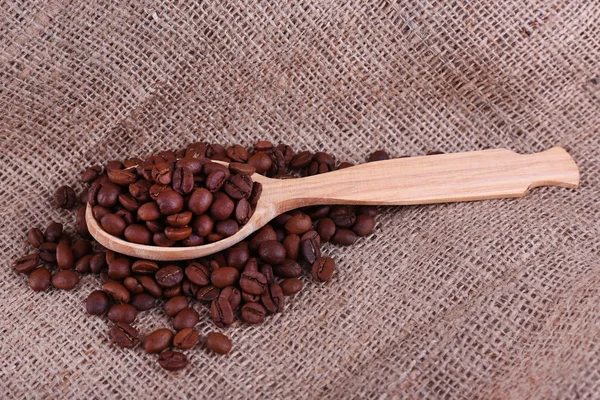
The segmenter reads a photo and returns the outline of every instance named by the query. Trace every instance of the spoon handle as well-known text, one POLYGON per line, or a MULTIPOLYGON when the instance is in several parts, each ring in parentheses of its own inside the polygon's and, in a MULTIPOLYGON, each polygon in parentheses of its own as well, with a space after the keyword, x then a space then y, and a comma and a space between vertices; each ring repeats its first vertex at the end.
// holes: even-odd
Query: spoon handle
POLYGON ((277 186, 278 196, 284 210, 316 204, 353 204, 398 205, 423 204, 517 197, 523 196, 529 188, 540 186, 557 186, 577 189, 579 181, 579 171, 572 157, 560 146, 539 153, 523 155, 504 149, 498 149, 395 159, 364 164, 328 173, 295 180, 284 180, 277 186))

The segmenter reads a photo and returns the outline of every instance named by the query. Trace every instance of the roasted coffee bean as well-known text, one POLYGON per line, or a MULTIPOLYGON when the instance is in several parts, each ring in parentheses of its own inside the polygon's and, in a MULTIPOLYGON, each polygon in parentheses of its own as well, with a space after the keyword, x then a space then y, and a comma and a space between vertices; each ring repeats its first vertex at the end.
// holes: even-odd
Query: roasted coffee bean
POLYGON ((226 152, 228 157, 233 161, 240 163, 244 163, 248 160, 249 154, 248 152, 245 148, 237 144, 232 146, 228 147, 226 152))
POLYGON ((227 266, 227 261, 225 255, 221 253, 217 253, 219 254, 214 255, 213 259, 209 263, 209 267, 211 270, 211 272, 214 271, 215 267, 210 265, 216 263, 217 263, 217 267, 222 267, 227 266))
POLYGON ((98 165, 94 165, 83 172, 80 178, 80 180, 84 183, 88 183, 93 181, 98 178, 98 177, 102 172, 102 167, 98 165))
POLYGON ((303 285, 302 281, 296 278, 289 278, 282 280, 279 284, 281 288, 284 295, 289 295, 297 293, 302 290, 303 286, 303 285))
POLYGON ((172 318, 176 316, 180 311, 189 307, 189 302, 185 296, 176 296, 169 299, 164 305, 164 311, 167 316, 172 318))
POLYGON ((233 174, 241 174, 245 175, 250 176, 256 172, 256 168, 252 165, 247 163, 241 163, 233 162, 229 164, 229 169, 232 175, 233 174))
POLYGON ((331 209, 331 206, 327 205, 321 205, 323 206, 318 206, 312 207, 308 214, 313 220, 316 220, 321 219, 327 217, 331 209))
POLYGON ((72 240, 69 234, 65 232, 63 232, 60 237, 58 241, 58 244, 65 244, 70 247, 72 243, 72 240))
POLYGON ((61 270, 53 275, 52 280, 52 285, 58 289, 67 290, 72 290, 76 286, 79 281, 79 275, 74 272, 70 270, 61 270))
POLYGON ((45 242, 45 238, 41 230, 37 228, 31 228, 28 233, 27 236, 28 241, 34 248, 38 248, 45 242))
POLYGON ((301 240, 300 247, 300 252, 301 258, 311 264, 319 257, 322 255, 320 250, 319 243, 316 239, 307 239, 305 240, 301 240))
POLYGON ((334 168, 335 164, 335 158, 331 155, 325 152, 318 152, 313 155, 313 160, 321 164, 323 163, 329 166, 330 170, 334 168))
POLYGON ((192 328, 184 328, 176 334, 173 340, 173 345, 177 348, 183 350, 188 350, 192 348, 196 345, 199 340, 199 335, 198 331, 192 328))
POLYGON ((152 277, 144 275, 137 275, 136 278, 148 293, 149 293, 158 299, 162 295, 162 291, 161 287, 157 284, 156 280, 152 277))
POLYGON ((172 186, 175 191, 182 195, 190 193, 194 188, 194 176, 192 171, 187 168, 177 167, 173 174, 173 182, 172 186))
POLYGON ((230 217, 234 210, 235 204, 231 198, 227 194, 220 192, 216 192, 218 193, 214 193, 213 202, 209 209, 212 216, 216 221, 224 220, 230 217))
POLYGON ((280 243, 275 240, 269 240, 260 244, 258 250, 258 254, 261 259, 265 262, 271 264, 277 264, 282 263, 286 256, 286 250, 284 246, 280 243))
POLYGON ((354 166, 354 164, 349 162, 343 162, 339 164, 336 169, 339 170, 347 168, 354 166))
POLYGON ((40 252, 40 255, 33 253, 15 260, 14 265, 15 268, 19 273, 28 274, 35 270, 39 264, 39 261, 43 253, 40 252))
POLYGON ((87 254, 79 259, 74 263, 74 267, 75 271, 81 274, 89 273, 91 269, 90 264, 91 261, 94 255, 92 254, 87 254))
POLYGON ((57 243, 61 235, 63 230, 63 226, 61 223, 53 222, 47 226, 45 233, 45 238, 47 243, 48 242, 57 243))
POLYGON ((275 283, 271 283, 264 292, 261 296, 261 301, 264 306, 269 312, 273 313, 282 312, 284 308, 284 294, 282 289, 279 284, 275 283))
POLYGON ((180 283, 183 279, 184 274, 182 269, 176 265, 169 265, 158 270, 155 275, 156 282, 162 287, 171 287, 176 285, 180 283))
POLYGON ((108 282, 103 285, 102 291, 111 296, 115 301, 123 303, 129 303, 130 299, 130 293, 125 286, 117 282, 108 282))
POLYGON ((28 283, 31 289, 35 291, 43 291, 47 289, 50 285, 51 281, 51 274, 47 268, 42 267, 32 271, 29 276, 28 283))
POLYGON ((267 280, 267 283, 273 283, 274 279, 274 275, 272 266, 268 264, 264 264, 260 266, 259 271, 260 272, 264 275, 267 280))
POLYGON ((375 221, 373 217, 366 215, 358 215, 354 224, 351 230, 359 236, 365 236, 371 233, 374 229, 375 221))
POLYGON ((84 188, 79 196, 79 201, 84 204, 87 204, 89 200, 88 201, 89 194, 89 190, 88 188, 84 188))
POLYGON ((260 302, 260 295, 256 294, 252 294, 242 291, 241 294, 241 298, 244 302, 245 303, 256 303, 260 302))
POLYGON ((357 240, 358 236, 352 230, 346 229, 338 229, 335 234, 331 239, 331 242, 335 244, 340 245, 348 246, 353 244, 357 240))
POLYGON ((203 265, 197 262, 193 262, 185 268, 185 274, 188 279, 193 283, 199 286, 206 286, 210 284, 210 280, 211 274, 209 269, 203 265))
POLYGON ((183 369, 187 366, 188 362, 187 356, 184 354, 179 352, 168 350, 166 350, 159 354, 158 362, 161 367, 166 370, 171 371, 177 371, 183 369))
POLYGON ((139 180, 134 183, 129 185, 128 188, 130 195, 134 198, 139 202, 142 203, 146 202, 150 200, 150 195, 149 191, 151 186, 150 182, 143 180, 139 180))
POLYGON ((205 185, 207 189, 211 192, 215 192, 221 189, 221 187, 225 184, 227 177, 227 173, 222 170, 215 170, 208 175, 206 179, 205 185))
POLYGON ((255 152, 264 152, 272 149, 274 146, 272 142, 264 140, 260 140, 262 141, 259 141, 255 144, 254 149, 255 152))
POLYGON ((133 224, 126 227, 123 233, 124 237, 130 242, 138 244, 147 245, 151 244, 153 240, 153 235, 151 231, 144 225, 140 224, 133 224))
POLYGON ((111 160, 105 165, 105 169, 107 172, 112 169, 118 168, 122 168, 123 166, 123 164, 118 160, 111 160))
POLYGON ((101 186, 98 192, 96 198, 98 205, 109 208, 115 206, 118 202, 118 196, 121 192, 120 187, 112 183, 106 183, 101 186))
POLYGON ((222 221, 218 221, 215 225, 215 232, 220 235, 224 237, 228 237, 233 235, 239 231, 239 227, 236 221, 232 219, 227 219, 222 221))
POLYGON ((224 288, 231 285, 234 285, 237 281, 239 277, 239 271, 232 267, 222 267, 212 272, 211 277, 211 281, 212 285, 218 288, 224 288))
POLYGON ((259 324, 263 322, 265 318, 266 314, 266 310, 261 304, 257 303, 247 303, 242 306, 241 313, 241 319, 245 322, 249 324, 259 324))
POLYGON ((285 174, 285 168, 286 164, 284 155, 280 149, 274 148, 271 152, 267 153, 271 157, 272 163, 271 168, 267 171, 267 175, 272 177, 278 175, 285 174))
POLYGON ((317 232, 316 231, 311 229, 300 237, 300 241, 309 240, 313 240, 317 246, 321 246, 321 239, 317 232))
POLYGON ((58 244, 56 248, 56 261, 60 269, 70 269, 73 267, 74 261, 73 253, 70 246, 63 244, 58 244))
POLYGON ((264 227, 260 229, 250 241, 249 244, 249 249, 254 252, 258 250, 259 246, 264 242, 269 241, 276 241, 277 237, 276 233, 273 228, 269 225, 265 225, 264 227))
POLYGON ((268 284, 265 276, 261 273, 257 271, 246 271, 241 274, 239 281, 239 284, 242 290, 250 294, 254 294, 259 295, 263 293, 266 289, 268 284))
POLYGON ((211 303, 211 315, 212 319, 216 326, 223 328, 228 326, 233 323, 234 316, 233 311, 229 302, 225 297, 219 297, 211 303))
POLYGON ((92 211, 95 219, 99 222, 100 222, 102 218, 106 215, 111 213, 112 210, 109 208, 97 205, 93 207, 92 211))
POLYGON ((316 230, 323 241, 327 241, 331 240, 337 229, 335 223, 329 218, 323 218, 317 222, 316 230))
POLYGON ((286 236, 286 233, 284 229, 277 229, 275 230, 277 237, 277 239, 276 240, 281 243, 282 243, 286 236))
POLYGON ((178 241, 183 240, 189 236, 192 232, 192 228, 190 227, 176 227, 168 226, 170 227, 166 227, 164 232, 168 239, 174 241, 178 241))
POLYGON ((192 328, 198 323, 200 318, 198 312, 192 308, 185 308, 179 312, 173 319, 172 324, 173 322, 173 328, 177 331, 181 330, 185 328, 192 328))
POLYGON ((182 211, 184 204, 184 199, 180 194, 170 188, 161 192, 156 199, 156 203, 158 204, 161 214, 166 215, 170 215, 178 213, 182 211))
POLYGON ((199 246, 204 244, 204 238, 193 233, 185 239, 180 242, 181 245, 186 247, 199 246))
POLYGON ((348 206, 342 205, 340 206, 333 206, 329 214, 329 218, 334 222, 337 227, 344 228, 350 228, 354 223, 356 219, 356 215, 352 212, 348 206))
POLYGON ((90 271, 91 272, 95 274, 98 274, 107 267, 107 265, 104 253, 98 253, 93 255, 92 255, 89 261, 89 265, 90 271))
POLYGON ((102 185, 98 180, 97 180, 92 183, 88 190, 88 194, 87 199, 89 204, 93 206, 97 205, 97 197, 102 185))
POLYGON ((206 161, 206 159, 202 156, 198 157, 185 157, 179 160, 176 164, 176 168, 185 168, 191 171, 193 175, 198 175, 202 172, 203 166, 206 161))
POLYGON ((212 233, 214 226, 214 222, 206 213, 195 218, 192 223, 192 228, 194 233, 199 236, 203 237, 207 236, 212 233))
POLYGON ((42 244, 39 248, 39 258, 44 261, 47 262, 52 263, 56 263, 56 252, 57 244, 55 243, 51 243, 47 242, 42 244))
POLYGON ((205 213, 210 207, 213 201, 213 194, 205 188, 196 188, 192 193, 187 203, 187 208, 195 215, 201 215, 205 213))
POLYGON ((252 192, 249 198, 248 197, 248 202, 254 207, 257 205, 262 193, 262 184, 259 182, 254 182, 253 185, 252 192))
POLYGON ((367 215, 372 217, 376 217, 378 213, 377 208, 377 206, 372 206, 362 205, 357 207, 356 212, 359 215, 367 215))
POLYGON ((262 152, 258 152, 249 157, 247 163, 256 169, 256 173, 262 174, 269 170, 272 165, 272 161, 270 157, 266 153, 262 152))
POLYGON ((119 209, 115 214, 123 219, 127 225, 132 225, 135 221, 135 217, 133 213, 125 209, 119 209))
MULTIPOLYGON (((134 321, 137 315, 137 309, 129 304, 115 304, 110 307, 107 314, 108 319, 113 322, 121 322, 125 323, 130 324, 134 321)), ((71 272, 69 271, 62 271, 65 272, 71 272)))
POLYGON ((386 160, 390 158, 389 155, 386 151, 382 150, 378 150, 372 153, 371 153, 368 159, 368 162, 379 161, 386 160))
POLYGON ((205 346, 210 350, 218 354, 223 355, 229 353, 232 347, 232 344, 228 337, 220 333, 216 332, 211 332, 206 336, 205 346))
POLYGON ((121 280, 131 275, 131 261, 128 257, 123 257, 115 260, 109 263, 108 270, 108 276, 113 279, 117 280, 121 280))
POLYGON ((71 249, 73 256, 74 260, 77 260, 84 256, 89 254, 92 253, 92 247, 91 243, 87 240, 83 239, 79 239, 81 240, 77 240, 71 247, 71 249))
POLYGON ((186 211, 181 213, 171 215, 167 217, 167 223, 173 227, 184 227, 190 223, 192 219, 192 214, 190 211, 186 211))
POLYGON ((167 191, 171 190, 168 185, 157 184, 153 184, 149 189, 149 193, 150 199, 156 201, 159 195, 164 192, 167 191))
POLYGON ((253 181, 248 175, 238 174, 233 176, 224 184, 224 188, 227 194, 232 198, 237 200, 250 197, 252 190, 253 181))
POLYGON ((134 328, 128 324, 120 322, 117 322, 109 331, 109 337, 111 342, 120 347, 125 348, 133 348, 139 343, 140 337, 139 332, 134 328))
POLYGON ((294 156, 290 162, 290 167, 296 169, 304 168, 305 167, 309 165, 312 160, 312 154, 308 151, 303 151, 298 153, 294 156))
POLYGON ((86 300, 86 310, 88 314, 95 315, 104 315, 107 311, 110 305, 110 300, 107 294, 101 290, 93 290, 88 296, 86 300))
POLYGON ((124 208, 126 210, 132 213, 138 212, 137 211, 140 206, 140 204, 136 199, 129 195, 125 194, 120 194, 118 197, 119 204, 121 204, 124 208))
POLYGON ((115 184, 122 186, 126 186, 135 182, 136 180, 136 176, 135 172, 129 170, 113 168, 107 171, 107 175, 110 181, 115 184))
POLYGON ((172 240, 168 239, 164 232, 154 233, 152 240, 152 242, 156 245, 160 247, 169 247, 173 246, 176 242, 172 240))
POLYGON ((125 160, 123 162, 124 169, 131 170, 135 170, 138 165, 143 162, 143 160, 137 157, 133 157, 125 160))
POLYGON ((174 334, 170 329, 163 328, 154 331, 146 336, 143 342, 143 347, 145 352, 150 354, 159 353, 171 346, 173 340, 174 334))
POLYGON ((285 249, 286 253, 286 258, 294 260, 297 260, 299 255, 300 241, 300 237, 296 234, 290 234, 285 237, 282 243, 285 249))
POLYGON ((271 221, 271 224, 276 227, 284 227, 287 222, 292 218, 292 215, 288 213, 284 213, 279 215, 271 221))
POLYGON ((200 302, 209 303, 216 299, 219 295, 221 291, 217 288, 211 285, 207 285, 209 286, 200 287, 197 291, 194 297, 200 302))
POLYGON ((144 289, 140 282, 134 277, 126 277, 123 282, 123 286, 132 294, 138 294, 143 293, 144 289))
POLYGON ((235 219, 240 225, 244 225, 249 221, 251 217, 253 212, 252 208, 250 204, 246 199, 242 198, 236 204, 234 213, 235 219))
POLYGON ((319 257, 312 265, 312 275, 314 279, 320 282, 325 282, 331 278, 335 270, 335 264, 334 260, 330 257, 319 257))
POLYGON ((58 188, 55 193, 54 196, 55 203, 57 208, 69 209, 73 207, 77 200, 77 196, 74 190, 69 186, 64 185, 58 188))
POLYGON ((167 298, 167 299, 178 296, 182 294, 182 285, 181 283, 174 286, 166 288, 163 291, 163 297, 167 298))
POLYGON ((161 162, 154 165, 152 169, 152 177, 153 181, 159 184, 166 185, 171 184, 172 176, 172 170, 169 164, 165 162, 161 162))
POLYGON ((243 268, 246 264, 250 258, 249 251, 242 248, 234 247, 227 250, 227 259, 226 264, 239 270, 243 268))
POLYGON ((103 229, 108 233, 115 236, 121 236, 126 228, 126 224, 124 220, 120 217, 115 214, 110 213, 103 216, 100 222, 103 229))
POLYGON ((133 306, 139 311, 145 311, 149 310, 153 308, 155 304, 155 297, 147 293, 141 293, 132 296, 129 304, 133 306))
POLYGON ((301 235, 308 231, 312 228, 312 222, 311 218, 307 215, 303 213, 299 213, 290 218, 285 224, 285 229, 288 234, 292 234, 301 235))
POLYGON ((232 286, 229 286, 225 288, 220 292, 219 296, 228 300, 232 310, 236 310, 240 304, 242 298, 240 292, 236 287, 232 286))
POLYGON ((155 274, 159 270, 159 266, 156 262, 148 260, 137 260, 132 264, 131 268, 132 272, 139 274, 155 274))
POLYGON ((299 278, 302 274, 302 269, 296 261, 288 259, 285 259, 282 263, 272 266, 274 275, 283 278, 299 278))

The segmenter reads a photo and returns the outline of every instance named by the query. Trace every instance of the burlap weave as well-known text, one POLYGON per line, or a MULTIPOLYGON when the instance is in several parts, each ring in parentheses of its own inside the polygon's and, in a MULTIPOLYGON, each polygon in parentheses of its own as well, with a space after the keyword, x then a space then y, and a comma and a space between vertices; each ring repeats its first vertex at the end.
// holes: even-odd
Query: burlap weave
MULTIPOLYGON (((0 399, 155 398, 260 399, 425 398, 600 398, 600 165, 600 5, 595 1, 364 1, 352 0, 263 2, 259 1, 5 1, 0 5, 0 399), (376 148, 386 148, 395 156, 504 147, 523 153, 537 152, 558 144, 567 146, 582 170, 581 189, 536 188, 523 199, 382 209, 375 233, 350 248, 327 247, 325 251, 337 260, 338 270, 332 281, 321 286, 307 279, 304 291, 289 300, 284 314, 269 318, 262 326, 235 325, 227 330, 235 346, 227 357, 217 357, 200 348, 190 351, 191 367, 176 374, 160 370, 154 356, 109 346, 106 321, 84 313, 83 299, 100 284, 95 276, 86 276, 74 292, 33 293, 9 263, 26 252, 25 233, 30 226, 44 227, 52 220, 68 222, 72 232, 72 212, 52 209, 51 196, 57 185, 74 183, 85 165, 178 146, 200 139, 214 142, 251 144, 258 139, 284 141, 299 149, 326 150, 343 160, 361 162, 376 148)), ((144 333, 169 324, 160 309, 142 315, 136 323, 144 333)), ((205 318, 199 326, 203 335, 214 328, 205 318)), ((204 318, 208 311, 196 304, 204 318)))

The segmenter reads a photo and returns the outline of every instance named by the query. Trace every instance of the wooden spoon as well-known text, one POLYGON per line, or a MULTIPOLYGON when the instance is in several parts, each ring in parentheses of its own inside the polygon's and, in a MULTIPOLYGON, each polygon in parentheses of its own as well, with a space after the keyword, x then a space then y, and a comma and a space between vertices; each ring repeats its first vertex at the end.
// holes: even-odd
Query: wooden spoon
POLYGON ((144 259, 161 260, 177 260, 192 259, 212 254, 230 247, 260 228, 276 216, 290 210, 306 206, 331 204, 408 205, 481 200, 487 199, 521 197, 531 188, 539 186, 558 186, 568 188, 577 188, 579 183, 579 171, 574 161, 563 147, 555 147, 537 154, 521 155, 505 149, 499 149, 394 159, 363 164, 319 175, 296 179, 271 179, 255 173, 251 178, 263 185, 262 195, 251 219, 234 235, 213 243, 192 247, 176 247, 168 248, 131 243, 107 233, 101 228, 93 216, 92 207, 88 204, 86 212, 86 219, 89 231, 94 238, 104 246, 116 252, 144 259))

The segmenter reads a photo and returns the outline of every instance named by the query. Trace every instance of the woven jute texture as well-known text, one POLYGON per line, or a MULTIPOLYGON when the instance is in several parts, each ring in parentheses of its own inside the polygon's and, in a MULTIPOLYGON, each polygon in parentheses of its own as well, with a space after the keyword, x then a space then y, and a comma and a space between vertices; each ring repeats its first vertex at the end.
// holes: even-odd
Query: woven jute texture
MULTIPOLYGON (((0 393, 0 398, 102 399, 201 398, 213 399, 478 398, 600 398, 600 131, 600 7, 596 1, 364 1, 352 0, 263 2, 259 1, 7 1, 0 2, 0 393), (372 150, 385 147, 393 156, 422 155, 429 151, 457 152, 503 147, 522 153, 540 152, 554 145, 566 146, 583 172, 580 189, 536 188, 521 199, 423 206, 381 208, 375 232, 349 248, 326 246, 323 251, 337 260, 338 271, 327 285, 306 280, 304 291, 288 300, 286 310, 257 327, 236 324, 226 331, 235 345, 229 355, 218 358, 200 347, 188 352, 192 364, 182 372, 168 373, 157 365, 156 356, 112 347, 106 337, 107 321, 86 315, 82 301, 101 284, 96 276, 85 276, 75 291, 32 292, 10 262, 28 251, 24 236, 31 226, 45 227, 52 220, 64 222, 73 233, 73 213, 52 208, 52 192, 61 184, 76 184, 82 170, 93 163, 179 147, 195 140, 250 146, 259 139, 290 143, 296 150, 328 150, 341 161, 363 162, 372 150)), ((170 325, 160 309, 140 315, 135 325, 144 333, 170 325)), ((198 327, 203 335, 214 329, 203 306, 195 305, 203 317, 198 327)))

